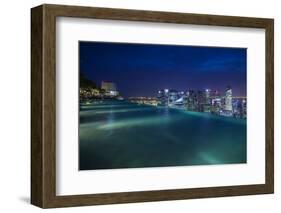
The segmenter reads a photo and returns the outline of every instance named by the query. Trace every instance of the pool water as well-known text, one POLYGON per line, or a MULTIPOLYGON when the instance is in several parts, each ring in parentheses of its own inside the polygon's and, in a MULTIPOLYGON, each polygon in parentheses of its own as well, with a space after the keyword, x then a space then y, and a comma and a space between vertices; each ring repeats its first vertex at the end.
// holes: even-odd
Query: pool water
POLYGON ((246 163, 246 120, 212 115, 207 113, 191 112, 185 110, 134 104, 126 101, 105 101, 80 106, 79 145, 79 170, 107 169, 178 166, 229 164, 246 163))

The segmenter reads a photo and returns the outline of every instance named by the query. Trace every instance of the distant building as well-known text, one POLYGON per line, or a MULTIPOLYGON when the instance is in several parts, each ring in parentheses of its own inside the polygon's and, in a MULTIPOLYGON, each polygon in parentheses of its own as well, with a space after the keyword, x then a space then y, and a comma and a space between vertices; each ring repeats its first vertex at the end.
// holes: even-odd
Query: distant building
POLYGON ((204 97, 205 101, 206 102, 204 103, 209 105, 210 103, 211 98, 210 100, 211 93, 211 90, 209 89, 205 89, 204 97))
POLYGON ((211 112, 211 90, 209 89, 205 89, 204 93, 204 97, 203 110, 205 112, 211 112))
POLYGON ((233 110, 232 95, 232 90, 230 86, 228 86, 225 92, 224 103, 224 109, 221 113, 221 115, 225 116, 229 116, 232 117, 233 115, 233 110))
POLYGON ((101 90, 102 88, 105 92, 106 97, 107 96, 114 97, 119 95, 119 94, 116 88, 116 84, 115 83, 102 81, 101 86, 101 90))
POLYGON ((157 98, 155 102, 157 102, 157 106, 166 106, 176 108, 183 108, 189 111, 201 112, 224 116, 229 117, 233 117, 247 119, 247 101, 246 97, 233 97, 232 90, 230 86, 228 86, 224 93, 221 94, 218 90, 209 89, 201 90, 190 90, 178 92, 178 91, 171 89, 163 89, 158 91, 157 98))
POLYGON ((220 97, 216 97, 212 99, 210 111, 211 113, 219 115, 221 112, 221 110, 222 102, 220 97))
POLYGON ((115 83, 102 81, 101 86, 101 88, 105 90, 106 91, 116 91, 116 84, 115 83))
POLYGON ((225 93, 225 110, 231 112, 232 112, 233 108, 232 107, 232 91, 231 87, 227 87, 227 89, 225 93))
POLYGON ((233 116, 235 117, 242 118, 246 118, 247 116, 247 104, 246 99, 242 98, 234 98, 233 105, 233 116))
POLYGON ((180 98, 179 93, 178 91, 172 89, 170 90, 169 91, 169 103, 172 104, 173 104, 180 98))
POLYGON ((157 99, 159 103, 159 105, 164 106, 168 106, 168 104, 169 90, 167 89, 161 89, 163 90, 159 90, 157 95, 157 99))
POLYGON ((186 93, 187 98, 186 102, 186 106, 187 110, 192 111, 197 111, 199 110, 198 103, 198 93, 196 91, 192 90, 188 90, 186 93))
POLYGON ((158 91, 157 98, 159 105, 166 106, 180 106, 184 104, 184 99, 185 95, 183 91, 181 92, 176 91, 178 90, 170 89, 163 89, 158 91))
POLYGON ((247 103, 246 99, 243 99, 242 102, 242 118, 246 119, 247 117, 247 103))

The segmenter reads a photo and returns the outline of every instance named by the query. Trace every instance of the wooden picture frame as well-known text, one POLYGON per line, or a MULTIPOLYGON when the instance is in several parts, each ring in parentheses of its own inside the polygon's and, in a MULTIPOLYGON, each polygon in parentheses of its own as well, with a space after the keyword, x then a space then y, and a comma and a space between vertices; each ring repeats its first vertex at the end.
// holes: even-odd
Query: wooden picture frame
POLYGON ((274 19, 239 17, 211 15, 206 15, 164 12, 101 8, 73 6, 53 5, 45 4, 31 9, 31 104, 31 203, 39 207, 45 208, 92 205, 171 200, 212 197, 245 195, 273 193, 274 189, 274 72, 274 19), (169 23, 220 26, 259 28, 265 29, 266 35, 266 118, 266 136, 265 140, 266 146, 265 151, 266 153, 265 184, 199 188, 130 192, 59 196, 56 195, 56 83, 56 17, 65 17, 118 20, 169 23))

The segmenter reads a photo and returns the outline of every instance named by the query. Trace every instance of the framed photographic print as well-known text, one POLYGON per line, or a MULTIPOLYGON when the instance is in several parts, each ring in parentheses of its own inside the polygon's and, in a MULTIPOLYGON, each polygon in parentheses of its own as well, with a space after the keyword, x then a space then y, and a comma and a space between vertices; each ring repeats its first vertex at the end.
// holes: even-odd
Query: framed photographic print
POLYGON ((32 105, 31 178, 31 203, 43 208, 169 200, 274 193, 274 154, 273 150, 274 112, 274 73, 274 19, 192 14, 56 5, 42 5, 31 9, 31 59, 32 105))

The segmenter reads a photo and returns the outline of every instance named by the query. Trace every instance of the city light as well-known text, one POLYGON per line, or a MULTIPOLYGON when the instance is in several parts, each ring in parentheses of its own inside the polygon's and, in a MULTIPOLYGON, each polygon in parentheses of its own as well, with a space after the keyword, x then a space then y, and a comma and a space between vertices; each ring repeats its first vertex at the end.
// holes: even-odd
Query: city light
MULTIPOLYGON (((151 96, 149 97, 143 96, 135 97, 131 97, 127 99, 129 102, 134 103, 140 105, 148 105, 157 107, 161 107, 161 106, 186 110, 189 111, 208 113, 221 116, 240 118, 247 119, 247 102, 245 97, 239 97, 241 96, 234 97, 232 90, 230 86, 227 86, 225 92, 220 94, 217 90, 214 90, 209 88, 202 90, 194 90, 178 91, 174 89, 170 88, 171 89, 166 88, 158 91, 156 97, 151 96)), ((115 83, 102 81, 101 84, 101 88, 95 87, 85 87, 87 88, 80 87, 80 102, 86 104, 84 105, 89 105, 95 100, 111 99, 118 100, 124 100, 123 96, 120 96, 119 92, 115 83)))

